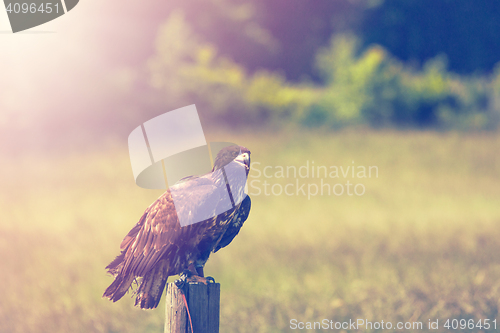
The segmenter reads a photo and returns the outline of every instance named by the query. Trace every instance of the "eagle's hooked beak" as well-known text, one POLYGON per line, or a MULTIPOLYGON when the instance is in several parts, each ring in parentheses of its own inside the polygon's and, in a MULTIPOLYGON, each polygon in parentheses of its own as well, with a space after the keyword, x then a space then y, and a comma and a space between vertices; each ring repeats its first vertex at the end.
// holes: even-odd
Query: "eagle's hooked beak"
POLYGON ((247 169, 249 169, 250 165, 250 157, 249 153, 244 153, 237 156, 234 161, 241 164, 242 165, 247 169))

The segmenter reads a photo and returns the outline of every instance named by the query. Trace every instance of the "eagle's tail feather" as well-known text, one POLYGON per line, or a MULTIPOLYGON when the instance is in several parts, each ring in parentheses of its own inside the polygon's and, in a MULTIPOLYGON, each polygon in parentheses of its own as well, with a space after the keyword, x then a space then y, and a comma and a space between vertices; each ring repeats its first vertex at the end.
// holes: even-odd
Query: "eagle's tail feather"
POLYGON ((127 251, 123 251, 107 266, 106 267, 106 268, 110 274, 117 275, 124 263, 125 253, 127 251))
POLYGON ((137 295, 135 305, 143 309, 149 309, 156 308, 158 305, 164 290, 168 277, 168 260, 161 260, 155 267, 145 274, 146 275, 142 278, 140 286, 137 291, 137 295))
POLYGON ((104 291, 103 297, 106 297, 115 302, 122 298, 129 289, 131 285, 134 280, 134 276, 131 274, 127 275, 123 275, 119 274, 115 279, 111 285, 104 291))

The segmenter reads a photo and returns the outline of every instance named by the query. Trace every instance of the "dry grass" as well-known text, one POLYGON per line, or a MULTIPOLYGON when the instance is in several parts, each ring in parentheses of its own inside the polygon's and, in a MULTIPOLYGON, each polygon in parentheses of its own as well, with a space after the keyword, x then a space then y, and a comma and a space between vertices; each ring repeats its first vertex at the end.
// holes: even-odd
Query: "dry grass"
MULTIPOLYGON (((275 135, 263 133, 259 135, 222 133, 216 139, 241 143, 252 150, 252 161, 271 166, 304 165, 307 160, 326 166, 374 165, 379 167, 379 178, 352 180, 364 184, 367 192, 362 196, 317 196, 310 199, 302 196, 253 196, 252 213, 241 233, 230 246, 211 258, 205 270, 222 284, 221 332, 289 332, 292 317, 300 321, 317 321, 327 318, 336 321, 363 318, 374 321, 423 321, 440 319, 442 333, 442 320, 448 318, 466 319, 497 318, 500 297, 500 136, 496 134, 467 134, 419 132, 379 132, 345 131, 336 134, 307 133, 275 135)), ((127 297, 115 304, 101 298, 102 291, 113 280, 105 274, 104 267, 117 253, 119 243, 147 206, 162 192, 140 189, 133 184, 126 147, 114 147, 83 154, 55 154, 29 153, 17 156, 2 156, 0 204, 0 267, 3 281, 0 302, 0 332, 163 332, 164 305, 153 311, 142 311, 132 307, 133 301, 127 297)), ((296 180, 270 178, 269 183, 285 184, 296 180)), ((301 179, 305 184, 320 181, 316 179, 301 179)), ((332 184, 346 180, 326 179, 332 184)))

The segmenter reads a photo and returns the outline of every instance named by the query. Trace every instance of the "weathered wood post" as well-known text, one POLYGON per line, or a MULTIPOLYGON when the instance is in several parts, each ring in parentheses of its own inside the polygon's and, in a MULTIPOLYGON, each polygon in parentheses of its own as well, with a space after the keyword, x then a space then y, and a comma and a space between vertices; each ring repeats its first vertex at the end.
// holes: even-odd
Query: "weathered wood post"
POLYGON ((210 283, 206 285, 202 283, 191 283, 187 284, 187 288, 186 298, 191 316, 193 328, 194 332, 191 332, 191 329, 187 312, 181 292, 174 283, 168 283, 166 291, 166 310, 165 333, 214 333, 219 333, 220 297, 220 283, 210 283))

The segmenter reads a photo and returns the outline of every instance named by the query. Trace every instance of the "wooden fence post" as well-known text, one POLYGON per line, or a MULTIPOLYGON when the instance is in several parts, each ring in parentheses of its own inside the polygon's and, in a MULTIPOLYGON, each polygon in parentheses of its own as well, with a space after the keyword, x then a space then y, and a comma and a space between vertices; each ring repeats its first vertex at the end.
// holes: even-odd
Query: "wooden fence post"
MULTIPOLYGON (((210 283, 206 285, 202 283, 188 283, 186 298, 191 316, 194 333, 219 333, 220 297, 220 283, 210 283)), ((168 283, 166 291, 166 310, 165 333, 192 333, 182 294, 174 283, 168 283)))

